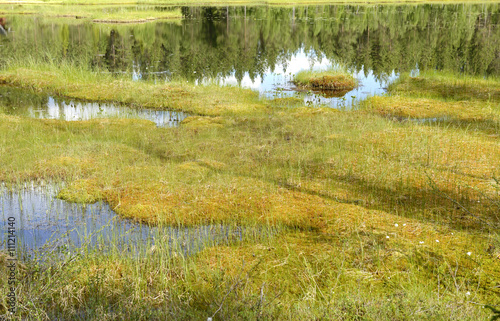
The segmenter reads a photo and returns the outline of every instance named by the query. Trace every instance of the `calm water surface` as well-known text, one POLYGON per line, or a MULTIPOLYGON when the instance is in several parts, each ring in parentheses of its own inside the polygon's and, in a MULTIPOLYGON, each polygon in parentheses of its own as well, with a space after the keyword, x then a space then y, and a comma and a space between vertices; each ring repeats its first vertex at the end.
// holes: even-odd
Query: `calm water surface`
MULTIPOLYGON (((45 18, 34 16, 6 16, 7 36, 3 37, 0 53, 6 58, 23 59, 44 57, 57 63, 67 61, 101 72, 127 76, 138 81, 153 79, 158 82, 183 81, 198 83, 214 82, 227 85, 237 85, 251 88, 268 97, 297 95, 307 103, 325 103, 335 107, 342 107, 371 95, 379 95, 400 73, 418 70, 446 70, 484 76, 500 75, 500 4, 451 4, 352 6, 305 6, 281 8, 269 7, 182 7, 183 19, 175 22, 161 21, 135 25, 114 25, 98 24, 77 19, 45 18), (342 97, 325 98, 322 94, 296 91, 291 81, 294 74, 302 69, 323 69, 333 65, 340 65, 351 71, 358 79, 362 86, 342 97)), ((130 10, 168 10, 173 9, 159 6, 133 6, 130 10)), ((6 59, 0 65, 6 65, 6 59)))
POLYGON ((129 250, 134 253, 148 250, 158 241, 184 254, 193 254, 207 246, 219 244, 227 244, 241 240, 248 235, 255 233, 261 235, 269 233, 261 229, 257 229, 215 225, 208 225, 188 228, 184 227, 151 227, 120 218, 106 203, 99 203, 83 205, 66 202, 56 198, 59 188, 50 185, 44 186, 29 184, 22 189, 13 191, 0 188, 0 217, 1 243, 4 248, 7 235, 9 217, 13 217, 15 221, 16 234, 20 252, 24 254, 39 253, 43 255, 65 251, 79 251, 87 247, 98 247, 104 251, 116 249, 120 251, 129 250))
POLYGON ((100 118, 124 118, 143 119, 151 121, 155 123, 157 127, 173 127, 178 126, 180 122, 189 115, 182 112, 142 109, 138 109, 107 103, 84 102, 72 99, 62 99, 50 96, 30 93, 25 90, 18 89, 11 87, 4 87, 0 86, 0 110, 10 115, 26 116, 34 118, 45 119, 56 119, 68 121, 79 121, 100 118))

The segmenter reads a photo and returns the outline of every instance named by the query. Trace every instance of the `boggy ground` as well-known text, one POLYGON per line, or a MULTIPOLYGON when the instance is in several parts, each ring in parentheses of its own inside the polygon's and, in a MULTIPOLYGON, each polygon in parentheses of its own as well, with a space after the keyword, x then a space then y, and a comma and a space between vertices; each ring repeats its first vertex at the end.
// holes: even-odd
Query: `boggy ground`
MULTIPOLYGON (((196 87, 186 84, 157 85, 104 77, 66 67, 13 68, 0 74, 0 83, 42 92, 86 99, 113 101, 141 106, 179 109, 195 114, 177 128, 157 128, 149 121, 110 119, 75 122, 31 119, 0 114, 0 180, 14 186, 25 181, 47 180, 68 182, 58 197, 77 202, 107 201, 120 215, 148 223, 186 226, 211 223, 274 227, 278 234, 248 237, 231 245, 212 246, 189 258, 160 243, 151 249, 144 245, 145 255, 130 256, 117 249, 105 255, 96 249, 45 264, 30 262, 21 270, 17 291, 19 303, 18 318, 50 319, 59 316, 65 319, 204 319, 342 319, 395 320, 418 319, 441 320, 450 319, 477 320, 493 315, 483 304, 500 305, 500 241, 498 235, 500 206, 499 81, 430 73, 416 78, 403 78, 391 88, 392 96, 371 98, 351 113, 326 108, 280 107, 282 103, 258 99, 253 92, 236 88, 196 87)), ((6 290, 7 280, 1 279, 0 286, 6 290)))

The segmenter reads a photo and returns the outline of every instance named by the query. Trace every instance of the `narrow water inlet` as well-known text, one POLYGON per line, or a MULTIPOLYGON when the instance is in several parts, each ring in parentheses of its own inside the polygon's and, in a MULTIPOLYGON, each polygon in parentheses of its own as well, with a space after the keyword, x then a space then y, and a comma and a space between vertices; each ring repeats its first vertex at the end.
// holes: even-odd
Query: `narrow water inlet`
POLYGON ((221 244, 228 244, 242 240, 250 235, 258 234, 267 235, 265 229, 222 225, 206 225, 191 227, 152 227, 121 218, 105 203, 85 204, 70 203, 56 198, 59 188, 50 185, 42 187, 33 185, 17 190, 8 190, 0 187, 0 224, 2 248, 6 249, 9 227, 14 227, 16 239, 16 247, 20 254, 32 256, 36 253, 42 257, 48 254, 69 251, 79 251, 90 248, 97 248, 103 251, 112 250, 127 251, 136 255, 140 253, 146 253, 155 245, 166 246, 185 255, 191 255, 206 247, 221 244))
POLYGON ((0 86, 0 110, 10 115, 25 116, 40 119, 56 119, 68 121, 81 121, 99 118, 123 118, 142 119, 151 121, 155 123, 157 127, 175 127, 179 125, 182 120, 190 115, 182 112, 164 110, 136 109, 126 106, 117 105, 110 103, 84 102, 73 99, 63 99, 47 95, 38 95, 21 89, 10 87, 0 86))

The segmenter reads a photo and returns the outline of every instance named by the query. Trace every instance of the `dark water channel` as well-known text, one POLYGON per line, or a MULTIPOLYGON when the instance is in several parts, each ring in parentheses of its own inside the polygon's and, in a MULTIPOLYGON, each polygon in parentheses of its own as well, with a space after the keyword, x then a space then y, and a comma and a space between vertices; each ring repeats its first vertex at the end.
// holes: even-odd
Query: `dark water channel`
MULTIPOLYGON (((484 76, 500 75, 500 3, 464 4, 445 4, 355 6, 351 5, 303 6, 282 8, 261 6, 199 7, 182 7, 183 18, 174 22, 163 20, 142 24, 106 25, 70 18, 57 18, 15 15, 5 17, 7 36, 2 37, 1 56, 15 61, 48 59, 57 63, 67 61, 98 72, 124 75, 138 81, 153 79, 158 82, 166 82, 174 80, 201 83, 213 82, 228 85, 237 85, 252 88, 269 97, 299 96, 308 104, 326 103, 334 107, 345 106, 371 95, 380 95, 399 74, 419 70, 444 70, 484 76), (296 72, 306 69, 324 69, 338 64, 359 78, 360 87, 342 97, 326 98, 321 94, 296 91, 291 81, 296 72)), ((159 6, 136 6, 129 10, 161 10, 172 9, 159 6)), ((0 64, 0 68, 8 64, 5 58, 0 64)))
POLYGON ((98 118, 126 118, 143 119, 151 121, 155 123, 157 127, 171 127, 178 126, 181 121, 188 116, 186 113, 180 112, 158 110, 140 109, 106 103, 87 102, 70 99, 63 99, 55 97, 30 93, 25 90, 9 87, 0 86, 0 111, 10 115, 15 115, 43 119, 56 119, 68 121, 77 121, 88 120, 98 118))
POLYGON ((227 244, 242 240, 246 236, 254 232, 261 234, 265 231, 248 228, 214 225, 207 225, 195 227, 152 227, 135 223, 129 220, 121 219, 106 203, 99 203, 83 205, 66 202, 55 197, 59 188, 52 186, 27 185, 22 189, 14 191, 0 188, 0 216, 1 244, 4 249, 9 222, 15 222, 15 229, 18 246, 18 253, 24 255, 39 255, 43 257, 53 253, 79 252, 88 248, 98 248, 103 251, 129 251, 133 253, 147 253, 158 242, 184 255, 189 255, 197 252, 205 247, 220 244, 227 244))

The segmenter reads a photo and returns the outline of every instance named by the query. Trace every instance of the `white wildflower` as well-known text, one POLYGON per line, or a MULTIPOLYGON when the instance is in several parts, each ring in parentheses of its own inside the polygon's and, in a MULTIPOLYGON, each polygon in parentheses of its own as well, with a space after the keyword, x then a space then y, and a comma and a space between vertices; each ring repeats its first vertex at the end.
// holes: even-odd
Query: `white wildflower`
POLYGON ((471 256, 472 252, 467 252, 467 255, 470 256, 471 256))

